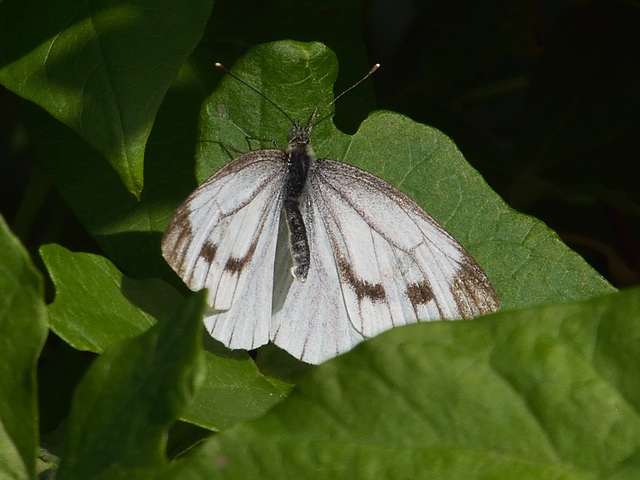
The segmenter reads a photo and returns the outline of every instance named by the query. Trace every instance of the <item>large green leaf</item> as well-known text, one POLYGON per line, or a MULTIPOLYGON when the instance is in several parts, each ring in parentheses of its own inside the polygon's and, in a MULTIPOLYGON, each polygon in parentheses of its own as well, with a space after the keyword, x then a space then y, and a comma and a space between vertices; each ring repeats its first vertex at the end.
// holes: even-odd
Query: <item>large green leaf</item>
MULTIPOLYGON (((396 185, 422 206, 466 247, 488 273, 505 309, 557 301, 583 299, 612 290, 611 286, 581 258, 560 241, 555 233, 534 218, 512 211, 465 160, 452 141, 436 129, 414 122, 406 117, 392 112, 377 111, 371 114, 353 137, 343 134, 328 120, 319 122, 313 131, 312 144, 317 156, 337 159, 356 165, 396 185)), ((306 122, 316 106, 323 108, 333 99, 331 89, 337 70, 335 55, 320 43, 305 44, 288 41, 261 46, 250 51, 233 69, 234 73, 263 92, 296 121, 306 122)), ((216 141, 240 150, 247 149, 247 137, 275 140, 280 146, 284 146, 291 124, 285 116, 265 100, 234 79, 227 77, 218 90, 206 100, 201 114, 199 146, 197 160, 198 180, 202 181, 229 160, 229 152, 216 141)))
POLYGON ((112 467, 123 468, 156 468, 166 463, 165 450, 168 428, 184 408, 192 401, 195 391, 204 378, 203 354, 201 344, 201 317, 204 306, 204 293, 192 297, 179 314, 169 321, 163 320, 145 333, 108 351, 96 360, 76 390, 67 433, 65 448, 57 479, 87 479, 109 471, 112 467))
POLYGON ((42 278, 33 265, 25 249, 10 231, 3 218, 0 217, 0 478, 27 479, 35 476, 38 441, 38 417, 35 367, 47 334, 47 330, 42 278))
POLYGON ((390 478, 541 479, 637 478, 640 473, 640 349, 640 289, 635 289, 581 302, 502 312, 475 321, 416 324, 391 330, 314 369, 297 385, 290 397, 259 420, 235 426, 209 440, 196 453, 176 464, 164 478, 321 478, 348 479, 390 478))
MULTIPOLYGON (((159 279, 133 279, 124 275, 105 258, 97 255, 71 252, 57 245, 46 245, 41 248, 40 252, 56 288, 56 298, 48 308, 51 328, 70 345, 77 349, 101 353, 145 331, 159 320, 167 320, 183 307, 184 300, 174 289, 159 279)), ((213 346, 214 353, 205 353, 205 379, 193 402, 180 418, 212 430, 221 429, 239 421, 252 419, 262 414, 283 398, 285 392, 260 373, 252 360, 245 351, 232 354, 218 344, 213 346)))
POLYGON ((11 90, 41 106, 57 119, 72 128, 107 159, 129 191, 139 197, 143 186, 143 162, 146 144, 157 112, 166 92, 186 59, 201 37, 213 0, 193 0, 178 2, 163 0, 86 2, 79 0, 52 2, 44 0, 9 0, 0 4, 0 20, 4 26, 0 46, 0 82, 11 90))

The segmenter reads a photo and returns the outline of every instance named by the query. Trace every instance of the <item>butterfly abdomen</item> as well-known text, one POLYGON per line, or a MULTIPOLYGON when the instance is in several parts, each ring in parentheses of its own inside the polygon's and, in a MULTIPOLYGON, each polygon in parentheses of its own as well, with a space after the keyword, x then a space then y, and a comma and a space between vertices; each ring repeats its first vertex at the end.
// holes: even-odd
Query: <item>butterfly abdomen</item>
POLYGON ((293 262, 291 273, 297 281, 304 282, 307 278, 310 262, 310 252, 306 227, 300 208, 300 198, 306 183, 310 163, 312 159, 309 144, 302 142, 290 143, 288 151, 288 172, 284 187, 285 191, 283 207, 287 224, 289 231, 291 251, 293 262))

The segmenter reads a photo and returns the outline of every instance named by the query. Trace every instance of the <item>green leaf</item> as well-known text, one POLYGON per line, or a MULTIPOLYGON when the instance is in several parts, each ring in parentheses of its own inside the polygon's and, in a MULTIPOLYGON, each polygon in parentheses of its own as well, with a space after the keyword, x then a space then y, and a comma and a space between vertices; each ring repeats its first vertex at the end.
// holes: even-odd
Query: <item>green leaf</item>
POLYGON ((585 301, 506 312, 467 322, 430 322, 393 329, 363 343, 350 352, 313 369, 295 388, 290 397, 259 420, 236 426, 206 441, 203 447, 175 466, 165 478, 350 478, 533 478, 637 478, 640 472, 640 379, 638 375, 640 326, 640 288, 585 301))
MULTIPOLYGON (((416 201, 463 244, 487 272, 499 295, 503 308, 513 308, 559 301, 585 299, 614 289, 580 257, 559 240, 556 234, 534 218, 513 211, 466 161, 451 140, 439 131, 392 112, 378 111, 372 113, 353 136, 342 134, 330 120, 320 121, 314 129, 311 144, 318 156, 338 159, 367 170, 401 189, 416 201)), ((296 121, 306 122, 316 106, 323 108, 334 98, 331 90, 337 71, 337 62, 333 53, 321 44, 286 41, 253 48, 232 68, 235 74, 264 93, 296 121)), ((226 78, 219 89, 208 98, 201 113, 199 146, 197 154, 197 173, 200 183, 229 160, 229 153, 217 141, 239 150, 247 150, 247 137, 275 140, 280 146, 284 146, 291 124, 285 116, 265 100, 234 79, 226 78)), ((270 146, 270 142, 261 142, 264 147, 270 146)))
POLYGON ((38 446, 38 423, 36 377, 35 373, 36 363, 47 335, 47 330, 42 278, 33 265, 26 251, 5 223, 4 218, 0 216, 0 434, 0 478, 26 479, 35 477, 38 446))
POLYGON ((192 0, 180 2, 161 0, 102 2, 87 3, 80 0, 68 0, 62 3, 43 0, 6 1, 0 5, 0 20, 4 26, 1 44, 0 81, 9 89, 39 105, 60 121, 72 128, 107 159, 129 191, 139 197, 143 186, 143 163, 146 145, 157 112, 166 92, 189 54, 201 37, 213 2, 209 0, 192 0))
MULTIPOLYGON (((71 252, 58 245, 46 245, 41 248, 40 253, 56 288, 57 295, 53 303, 48 307, 51 327, 59 336, 76 349, 100 353, 138 335, 160 320, 167 320, 184 305, 184 299, 171 287, 159 279, 133 279, 125 276, 105 258, 97 255, 71 252)), ((219 354, 205 353, 206 377, 193 402, 180 418, 212 430, 218 430, 242 420, 254 419, 265 412, 284 397, 285 393, 259 372, 253 360, 244 351, 232 354, 219 344, 213 347, 219 354)))
POLYGON ((133 279, 125 276, 110 262, 105 258, 97 255, 81 253, 73 253, 57 244, 41 246, 40 253, 56 288, 57 294, 54 302, 48 307, 51 327, 55 333, 76 349, 101 353, 110 347, 144 332, 159 319, 165 319, 173 315, 183 305, 183 297, 163 281, 156 279, 133 279))
POLYGON ((96 360, 75 392, 64 453, 57 479, 87 479, 109 471, 112 466, 119 468, 158 468, 167 463, 164 453, 168 428, 186 406, 192 401, 195 391, 202 380, 204 371, 201 343, 201 317, 204 306, 204 292, 193 296, 179 314, 167 321, 163 320, 144 334, 110 350, 96 360))
POLYGON ((287 396, 288 392, 273 384, 271 380, 261 374, 255 363, 245 352, 244 353, 231 358, 209 354, 205 354, 206 377, 193 402, 184 414, 181 419, 211 430, 222 430, 242 421, 252 420, 261 416, 287 396))

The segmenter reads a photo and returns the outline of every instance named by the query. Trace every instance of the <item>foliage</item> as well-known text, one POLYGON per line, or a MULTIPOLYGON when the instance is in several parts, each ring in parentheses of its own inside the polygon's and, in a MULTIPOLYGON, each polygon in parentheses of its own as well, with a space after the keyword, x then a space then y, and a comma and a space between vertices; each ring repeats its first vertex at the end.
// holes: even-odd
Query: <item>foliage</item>
MULTIPOLYGON (((516 74, 495 80, 495 65, 508 54, 530 59, 538 55, 529 29, 536 23, 522 1, 502 0, 493 5, 416 1, 411 16, 429 16, 432 28, 465 34, 430 44, 411 60, 429 71, 425 82, 411 83, 418 66, 398 96, 379 95, 411 116, 374 109, 371 86, 363 85, 336 103, 335 125, 329 118, 315 127, 311 143, 317 154, 357 165, 402 189, 444 225, 485 268, 501 299, 501 312, 468 322, 432 322, 393 329, 318 367, 307 366, 269 345, 255 355, 229 350, 201 333, 202 294, 189 293, 161 258, 159 241, 172 212, 189 192, 228 160, 230 152, 247 149, 247 137, 286 142, 290 121, 263 99, 212 67, 220 60, 297 120, 306 121, 315 107, 326 105, 341 91, 368 70, 365 48, 391 58, 377 74, 383 93, 406 61, 398 39, 395 57, 387 52, 394 38, 364 41, 359 2, 299 2, 295 9, 271 2, 151 1, 56 2, 9 0, 1 2, 0 83, 30 103, 23 103, 36 170, 12 222, 19 240, 0 219, 0 478, 29 479, 48 467, 60 478, 416 478, 636 478, 640 469, 640 386, 638 382, 640 289, 618 292, 540 220, 515 211, 500 197, 525 210, 561 197, 568 205, 589 196, 630 214, 638 211, 634 175, 619 176, 636 128, 632 111, 638 104, 637 73, 624 70, 638 50, 615 50, 639 16, 632 2, 604 7, 598 3, 565 12, 583 22, 566 36, 566 20, 558 19, 532 81, 514 149, 509 156, 480 139, 465 119, 528 85, 516 74), (42 178, 51 183, 97 246, 85 241, 81 253, 68 250, 77 242, 62 234, 33 249, 27 213, 43 206, 42 178), (620 19, 618 31, 605 33, 602 43, 617 52, 607 64, 617 74, 607 94, 593 94, 588 82, 567 99, 568 84, 588 78, 584 65, 602 58, 585 26, 594 15, 604 22, 620 19), (49 302, 38 270, 49 275, 56 296, 49 302), (601 176, 608 148, 617 155, 614 169, 601 176), (576 33, 584 35, 585 58, 575 58, 576 33), (57 370, 72 380, 50 377, 57 370)), ((365 11, 380 23, 380 5, 365 11)))

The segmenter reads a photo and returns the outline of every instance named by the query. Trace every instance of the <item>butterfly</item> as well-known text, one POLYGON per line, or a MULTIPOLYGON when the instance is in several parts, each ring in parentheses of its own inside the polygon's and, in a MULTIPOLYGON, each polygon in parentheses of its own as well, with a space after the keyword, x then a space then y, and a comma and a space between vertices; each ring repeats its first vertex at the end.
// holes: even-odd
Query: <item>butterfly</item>
MULTIPOLYGON (((254 349, 270 341, 306 363, 317 364, 346 351, 358 343, 392 327, 425 320, 471 318, 498 310, 499 300, 487 276, 470 254, 442 227, 409 197, 378 177, 356 167, 335 160, 316 157, 310 145, 311 130, 319 118, 317 107, 306 124, 297 123, 270 99, 219 64, 215 65, 266 99, 292 121, 287 149, 269 148, 241 154, 212 175, 179 206, 170 221, 162 239, 162 255, 191 290, 209 289, 204 324, 211 335, 232 349, 254 349)), ((333 100, 330 105, 377 70, 377 64, 366 76, 333 100)))

